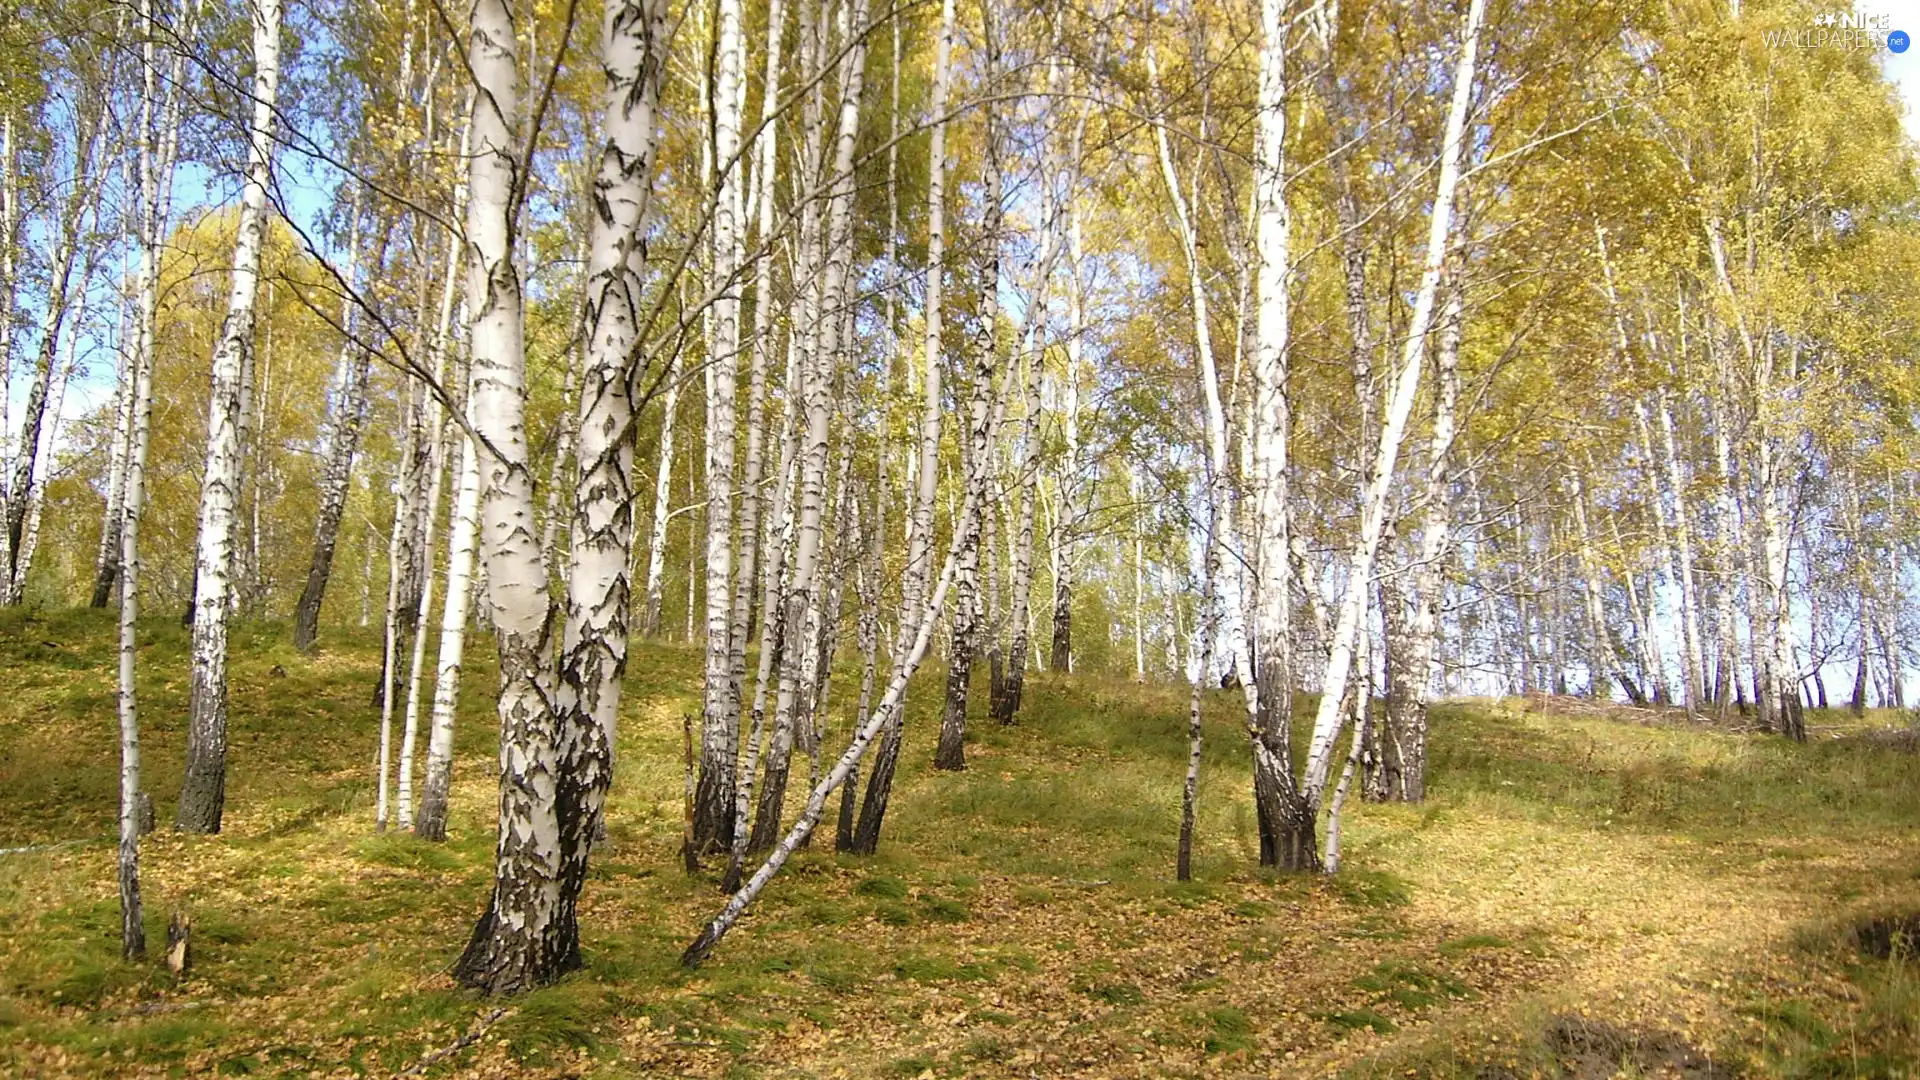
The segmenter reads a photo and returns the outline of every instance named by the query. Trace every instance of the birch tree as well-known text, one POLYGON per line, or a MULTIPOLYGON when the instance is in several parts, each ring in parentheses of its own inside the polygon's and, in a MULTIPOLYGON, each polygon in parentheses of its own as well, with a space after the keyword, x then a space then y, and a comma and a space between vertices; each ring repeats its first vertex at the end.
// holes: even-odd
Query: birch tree
POLYGON ((186 769, 174 827, 189 832, 219 832, 225 800, 227 703, 227 633, 234 548, 234 509, 239 482, 241 373, 253 344, 256 297, 273 153, 273 129, 278 89, 281 11, 279 0, 256 0, 251 5, 254 68, 250 84, 252 115, 248 130, 248 155, 234 252, 228 308, 215 352, 199 525, 186 769))
POLYGON ((532 480, 525 431, 525 369, 520 272, 515 260, 515 198, 520 189, 520 147, 515 129, 521 89, 514 18, 506 0, 475 0, 470 10, 468 65, 477 88, 471 111, 466 228, 471 379, 470 408, 482 486, 479 539, 499 657, 500 788, 495 880, 489 904, 452 971, 456 981, 497 994, 542 984, 574 965, 560 933, 563 847, 556 792, 561 781, 556 717, 551 707, 548 575, 536 527, 532 480))
POLYGON ((560 735, 557 815, 561 845, 559 935, 562 967, 578 964, 577 902, 586 878, 588 854, 601 826, 604 803, 613 775, 615 731, 627 654, 630 614, 634 487, 634 384, 645 369, 634 366, 645 299, 645 227, 652 195, 661 75, 668 43, 666 0, 631 0, 610 5, 603 22, 604 136, 591 204, 583 334, 586 350, 578 409, 576 482, 564 626, 556 698, 560 735))
POLYGON ((768 845, 779 830, 792 748, 797 730, 811 720, 803 710, 811 698, 812 681, 802 678, 821 664, 819 635, 802 632, 818 617, 819 569, 822 560, 824 500, 834 388, 845 345, 840 335, 851 323, 844 316, 853 253, 852 222, 855 152, 866 62, 867 10, 865 0, 851 0, 839 13, 839 38, 847 47, 841 61, 840 102, 827 200, 824 275, 820 287, 819 322, 822 329, 810 356, 802 359, 804 426, 799 464, 799 510, 790 586, 784 595, 786 631, 800 636, 782 649, 773 743, 752 839, 768 845))
MULTIPOLYGON (((957 521, 955 531, 958 556, 951 646, 944 704, 934 763, 939 770, 963 770, 967 703, 974 660, 981 647, 986 615, 979 563, 988 501, 993 480, 993 447, 998 348, 998 300, 1002 219, 1001 153, 992 104, 984 110, 987 177, 980 242, 984 251, 978 268, 979 322, 971 347, 967 424, 962 434, 968 442, 965 483, 971 514, 957 521)), ((983 7, 989 71, 996 61, 990 5, 983 7)))
MULTIPOLYGON (((928 242, 920 421, 914 486, 910 503, 911 529, 902 588, 902 616, 888 696, 905 693, 904 673, 926 647, 920 636, 930 637, 933 619, 919 615, 931 573, 942 401, 940 388, 945 246, 946 116, 951 85, 955 0, 943 0, 930 99, 930 174, 927 201, 928 242)), ((901 732, 898 702, 889 707, 885 698, 868 725, 880 739, 850 846, 841 849, 871 855, 877 848, 900 748, 901 732)), ((930 607, 937 608, 947 590, 944 581, 930 607)), ((843 758, 849 771, 861 756, 854 753, 851 760, 843 758)))
POLYGON ((587 352, 579 411, 577 476, 564 626, 557 671, 548 656, 552 609, 541 538, 534 534, 533 492, 524 427, 526 393, 520 281, 513 244, 520 162, 514 124, 520 86, 512 13, 502 0, 475 0, 468 62, 475 79, 467 222, 473 448, 481 462, 480 541, 500 658, 501 771, 495 883, 489 905, 452 972, 458 981, 493 994, 539 986, 580 965, 577 904, 611 776, 613 739, 627 646, 633 498, 632 395, 643 305, 643 225, 650 200, 660 73, 667 45, 664 2, 651 0, 609 5, 602 23, 601 63, 605 76, 602 148, 596 163, 583 324, 587 352))
MULTIPOLYGON (((351 484, 352 467, 359 450, 359 441, 369 413, 372 352, 354 340, 358 306, 351 297, 344 300, 341 321, 345 334, 340 355, 340 391, 335 406, 321 488, 321 501, 314 527, 314 550, 306 582, 294 610, 293 646, 302 652, 312 651, 317 640, 320 613, 332 571, 333 558, 351 484)), ((348 241, 349 261, 346 277, 349 290, 358 285, 360 250, 360 208, 356 205, 350 213, 352 224, 348 241)), ((370 261, 375 268, 384 264, 385 232, 370 261)))
MULTIPOLYGON (((139 528, 146 495, 146 468, 152 421, 153 349, 158 306, 159 246, 170 208, 176 98, 171 80, 164 92, 158 87, 162 76, 155 30, 160 15, 153 0, 140 0, 141 90, 135 131, 138 181, 134 219, 139 247, 136 276, 135 342, 129 360, 126 469, 118 537, 118 714, 121 756, 118 819, 117 876, 121 913, 121 956, 134 960, 145 953, 144 916, 139 871, 139 841, 146 798, 142 789, 137 687, 138 609, 140 567, 139 528)), ((191 16, 175 29, 189 42, 195 35, 191 16)), ((177 80, 181 64, 176 53, 167 72, 177 80)))
POLYGON ((739 712, 738 693, 733 680, 732 645, 733 483, 740 302, 736 281, 743 202, 740 172, 740 101, 744 49, 741 0, 718 0, 717 67, 713 104, 714 161, 719 175, 711 226, 714 295, 708 364, 706 542, 706 646, 700 772, 696 790, 692 842, 696 851, 731 847, 739 712))
MULTIPOLYGON (((1302 779, 1283 816, 1276 817, 1281 866, 1312 867, 1320 863, 1314 852, 1314 821, 1332 768, 1344 697, 1385 519, 1389 490, 1419 381, 1442 273, 1451 243, 1453 207, 1466 151, 1466 125, 1472 99, 1485 0, 1471 0, 1461 35, 1421 273, 1388 408, 1383 420, 1363 502, 1360 530, 1348 559, 1347 580, 1321 682, 1321 693, 1302 779)), ((1266 450, 1262 499, 1274 499, 1274 484, 1284 485, 1284 473, 1275 471, 1279 454, 1266 450)), ((1262 619, 1269 619, 1279 604, 1263 601, 1262 619)), ((1262 440, 1270 439, 1274 424, 1270 417, 1263 421, 1262 440)), ((1263 545, 1276 542, 1275 531, 1270 525, 1262 534, 1263 545)), ((1261 298, 1264 318, 1270 301, 1263 275, 1261 298)), ((1285 636, 1281 630, 1263 622, 1262 635, 1285 636)), ((1262 257, 1262 275, 1272 274, 1271 257, 1262 257)), ((1270 348, 1267 329, 1260 331, 1261 349, 1270 348)), ((1263 689, 1269 675, 1257 664, 1263 689)), ((1272 555, 1283 559, 1284 546, 1272 555)))

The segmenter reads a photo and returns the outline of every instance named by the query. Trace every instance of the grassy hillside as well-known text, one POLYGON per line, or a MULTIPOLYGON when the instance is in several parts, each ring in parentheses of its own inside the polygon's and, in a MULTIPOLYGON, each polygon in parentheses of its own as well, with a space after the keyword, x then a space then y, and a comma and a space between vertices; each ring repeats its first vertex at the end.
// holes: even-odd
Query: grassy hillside
MULTIPOLYGON (((1171 881, 1186 719, 1182 690, 1040 675, 1019 727, 976 721, 965 775, 931 774, 934 681, 915 692, 903 772, 879 857, 803 853, 701 972, 678 970, 677 953, 719 902, 714 875, 690 879, 679 870, 682 714, 696 707, 698 654, 682 647, 639 646, 631 663, 609 832, 582 909, 589 969, 553 988, 497 1004, 457 990, 446 976, 490 883, 493 744, 487 647, 470 648, 451 839, 443 846, 372 834, 375 638, 335 635, 317 661, 292 654, 278 625, 236 632, 227 832, 214 838, 155 833, 142 849, 151 937, 177 907, 193 914, 198 955, 186 979, 119 962, 111 840, 117 765, 110 620, 102 613, 0 613, 0 849, 0 886, 0 1076, 206 1075, 641 1076, 1887 1076, 1920 1076, 1920 977, 1900 932, 1920 914, 1920 763, 1911 744, 1823 713, 1807 747, 1545 701, 1459 704, 1437 713, 1430 803, 1349 810, 1345 871, 1331 878, 1260 873, 1235 699, 1213 701, 1194 883, 1171 881)), ((186 635, 160 620, 145 628, 142 653, 145 773, 166 824, 183 757, 186 635)), ((834 687, 835 745, 851 691, 834 687)))

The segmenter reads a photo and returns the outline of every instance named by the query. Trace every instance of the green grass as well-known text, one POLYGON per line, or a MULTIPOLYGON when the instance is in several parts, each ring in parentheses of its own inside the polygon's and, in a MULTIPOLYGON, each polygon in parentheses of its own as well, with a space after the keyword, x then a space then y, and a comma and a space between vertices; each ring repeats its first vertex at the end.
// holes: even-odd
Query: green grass
MULTIPOLYGON (((293 654, 277 624, 234 628, 228 823, 217 838, 157 832, 142 844, 148 932, 157 952, 169 913, 189 911, 196 927, 194 968, 178 983, 156 962, 122 962, 111 864, 118 770, 110 613, 0 610, 0 655, 11 689, 0 705, 0 847, 58 846, 0 857, 0 1076, 393 1074, 471 1035, 427 1075, 1250 1075, 1559 1075, 1583 1047, 1619 1056, 1643 1075, 1696 1048, 1772 1077, 1903 1076, 1920 1057, 1920 986, 1910 951, 1862 949, 1864 921, 1911 912, 1920 859, 1920 771, 1911 752, 1847 734, 1862 725, 1842 715, 1809 718, 1827 730, 1808 745, 1511 702, 1451 703, 1435 710, 1430 802, 1419 807, 1348 804, 1343 873, 1329 879, 1259 869, 1240 699, 1209 693, 1194 881, 1173 881, 1173 845, 1186 752, 1186 691, 1089 676, 1033 675, 1018 726, 985 723, 982 679, 965 774, 935 774, 928 763, 943 671, 926 671, 910 694, 906 747, 879 855, 836 857, 825 834, 795 859, 700 972, 679 969, 678 951, 719 904, 717 866, 689 879, 680 869, 682 713, 697 709, 700 655, 680 646, 637 643, 630 658, 606 848, 598 849, 581 914, 585 967, 556 985, 496 1006, 445 977, 491 886, 495 737, 488 642, 469 642, 448 843, 372 831, 375 636, 331 627, 318 659, 293 654)), ((165 826, 181 771, 187 637, 170 617, 140 627, 145 778, 165 826)), ((827 720, 830 749, 847 736, 843 700, 827 720)))

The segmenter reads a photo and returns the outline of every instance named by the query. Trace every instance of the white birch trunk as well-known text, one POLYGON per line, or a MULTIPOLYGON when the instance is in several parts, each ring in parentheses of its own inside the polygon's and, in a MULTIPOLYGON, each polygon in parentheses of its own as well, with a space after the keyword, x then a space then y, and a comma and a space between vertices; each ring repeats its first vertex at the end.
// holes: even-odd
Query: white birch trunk
POLYGON ((577 906, 613 773, 616 726, 628 646, 634 504, 633 387, 643 373, 632 370, 644 312, 645 226, 651 199, 661 70, 667 58, 666 0, 627 0, 609 5, 603 22, 604 142, 594 183, 582 331, 586 346, 576 448, 578 459, 565 618, 557 690, 560 777, 557 813, 563 856, 556 970, 578 966, 577 906))
MULTIPOLYGON (((1453 206, 1465 155, 1467 115, 1472 96, 1485 0, 1471 0, 1463 30, 1442 150, 1423 268, 1406 334, 1406 342, 1374 458, 1371 483, 1364 500, 1360 532, 1349 560, 1348 578, 1328 656, 1300 794, 1310 810, 1317 808, 1331 771, 1335 743, 1341 723, 1340 705, 1352 666, 1354 645, 1387 512, 1387 499, 1405 429, 1414 402, 1443 266, 1450 246, 1453 206)), ((1311 832, 1301 847, 1311 855, 1311 832)))
MULTIPOLYGON (((292 643, 298 651, 311 651, 317 641, 319 617, 332 570, 334 552, 351 482, 352 467, 368 412, 371 352, 353 339, 358 306, 350 298, 343 301, 342 325, 346 332, 338 363, 340 388, 320 487, 321 503, 315 522, 315 546, 305 585, 296 605, 292 643)), ((349 245, 349 264, 345 275, 349 285, 358 285, 360 260, 359 207, 355 205, 349 245)), ((377 267, 383 262, 384 242, 380 256, 372 260, 377 267)))
POLYGON ((796 727, 808 719, 799 713, 808 668, 819 664, 817 634, 807 633, 809 614, 817 609, 818 567, 821 560, 823 504, 836 373, 844 346, 840 339, 842 328, 851 325, 842 315, 851 268, 854 154, 864 85, 868 9, 865 0, 853 0, 839 10, 839 38, 849 46, 842 61, 841 94, 827 210, 826 255, 818 319, 821 329, 810 365, 803 367, 805 430, 801 442, 799 508, 791 585, 785 596, 788 641, 783 650, 772 746, 752 839, 770 843, 779 830, 796 727))
MULTIPOLYGON (((767 377, 768 354, 778 341, 773 322, 773 258, 764 252, 755 262, 753 322, 749 374, 746 445, 740 508, 740 544, 732 598, 730 671, 736 706, 744 683, 746 641, 751 629, 753 593, 761 580, 755 576, 761 554, 758 545, 763 504, 767 377)), ((785 0, 770 0, 761 122, 752 149, 756 152, 753 176, 756 238, 763 244, 770 242, 775 228, 775 193, 778 174, 778 100, 783 68, 781 50, 786 14, 785 0)), ((817 89, 809 97, 810 110, 817 100, 817 89)))
POLYGON ((1567 475, 1568 494, 1575 524, 1578 563, 1589 645, 1588 660, 1588 696, 1598 699, 1609 695, 1606 686, 1610 670, 1621 682, 1622 688, 1636 704, 1640 704, 1638 689, 1632 689, 1625 672, 1617 662, 1604 613, 1604 585, 1599 564, 1595 555, 1587 509, 1587 494, 1578 469, 1570 469, 1567 475))
POLYGON ((696 795, 692 842, 696 851, 730 848, 740 714, 732 663, 733 490, 738 356, 740 340, 740 299, 737 275, 743 201, 740 162, 740 98, 743 79, 742 0, 719 0, 717 36, 718 67, 713 105, 714 159, 719 178, 712 224, 714 302, 709 364, 705 595, 707 633, 700 774, 696 795))
POLYGON ((469 403, 482 475, 480 546, 499 657, 500 776, 494 882, 489 904, 451 973, 458 982, 493 994, 537 986, 567 967, 556 932, 562 915, 562 840, 555 802, 561 775, 548 660, 552 605, 536 521, 525 425, 525 365, 520 274, 514 258, 513 199, 518 192, 519 142, 514 133, 521 89, 513 14, 505 0, 475 0, 471 8, 468 64, 477 86, 470 121, 469 199, 466 227, 472 389, 469 403))
MULTIPOLYGON (((113 597, 119 572, 120 532, 125 516, 124 505, 127 462, 131 432, 135 370, 143 360, 137 350, 138 332, 125 315, 126 298, 123 293, 122 331, 116 345, 116 381, 113 407, 114 428, 111 440, 107 479, 108 489, 98 552, 96 556, 94 591, 89 606, 104 609, 113 597)), ((142 232, 137 209, 129 211, 129 232, 138 238, 142 232)), ((10 145, 0 149, 0 168, 11 169, 10 145)), ((6 340, 10 314, 0 313, 0 341, 6 340)), ((7 256, 0 253, 0 274, 11 274, 7 256)), ((0 231, 11 232, 5 225, 4 199, 0 199, 0 231)), ((10 125, 0 139, 10 140, 10 125)), ((0 350, 0 365, 9 362, 0 350)), ((0 236, 0 246, 7 245, 7 240, 0 236)))
MULTIPOLYGON (((405 694, 405 710, 398 761, 395 809, 398 829, 412 830, 414 818, 414 790, 413 783, 420 716, 420 681, 425 659, 425 645, 433 606, 434 576, 434 537, 446 472, 444 465, 445 432, 437 397, 432 406, 431 435, 432 479, 426 504, 424 540, 421 550, 423 587, 414 622, 405 694)), ((436 371, 436 381, 444 385, 444 366, 436 371)))
MULTIPOLYGON (((156 152, 155 122, 166 132, 174 118, 171 90, 156 112, 156 84, 160 76, 154 35, 143 32, 141 97, 136 138, 139 173, 136 217, 139 245, 135 334, 129 383, 127 472, 119 533, 118 712, 121 760, 118 820, 117 879, 121 910, 123 959, 144 956, 145 941, 138 861, 138 847, 144 798, 142 791, 136 674, 138 643, 139 524, 143 507, 152 407, 152 363, 158 299, 159 246, 168 210, 172 161, 163 150, 156 152)), ((141 0, 142 23, 150 27, 154 18, 153 0, 141 0)), ((186 41, 193 38, 190 19, 184 29, 186 41)), ((11 230, 4 241, 11 247, 11 230)), ((172 73, 180 72, 177 58, 172 73)))
POLYGON ((1675 429, 1669 395, 1663 392, 1657 396, 1659 447, 1667 494, 1673 501, 1673 512, 1677 581, 1680 596, 1684 654, 1688 689, 1685 700, 1690 711, 1696 711, 1702 702, 1705 691, 1703 652, 1699 613, 1699 597, 1695 576, 1692 525, 1686 499, 1687 488, 1676 449, 1675 429))
POLYGON ((1069 190, 1066 196, 1068 249, 1067 326, 1062 412, 1065 451, 1059 479, 1059 511, 1053 532, 1052 568, 1054 584, 1051 611, 1051 642, 1048 660, 1049 671, 1072 671, 1072 615, 1078 519, 1078 491, 1082 468, 1080 382, 1085 330, 1082 224, 1077 191, 1069 190))
MULTIPOLYGON (((984 625, 983 591, 980 578, 980 556, 992 475, 998 341, 998 299, 1002 213, 1002 175, 994 106, 984 109, 987 172, 980 243, 985 247, 978 274, 979 320, 972 347, 964 463, 967 502, 972 512, 954 522, 958 562, 955 585, 955 608, 950 625, 952 639, 945 699, 934 762, 937 770, 964 770, 966 714, 974 659, 979 652, 984 625)), ((990 8, 983 8, 988 42, 988 69, 995 66, 990 8)))
MULTIPOLYGON (((942 0, 941 24, 935 46, 935 62, 929 114, 933 118, 930 140, 930 172, 927 209, 928 239, 921 406, 910 536, 902 585, 902 612, 894 671, 887 697, 896 699, 906 691, 902 672, 917 664, 933 631, 934 616, 920 614, 931 572, 933 522, 937 496, 938 456, 942 404, 940 388, 945 242, 946 111, 951 87, 955 0, 942 0)), ((900 717, 896 702, 890 706, 885 698, 863 733, 871 740, 874 730, 885 729, 868 783, 851 850, 869 854, 876 851, 900 746, 900 717)), ((837 784, 846 771, 838 766, 824 783, 837 784)), ((849 770, 860 756, 851 749, 842 761, 849 770)), ((943 580, 931 609, 937 610, 947 587, 943 580)))
MULTIPOLYGON (((827 776, 811 791, 800 818, 743 887, 738 890, 681 957, 682 966, 698 967, 797 848, 804 843, 822 814, 827 798, 854 770, 872 742, 883 730, 896 729, 908 684, 929 647, 938 618, 955 573, 957 551, 950 551, 946 563, 927 603, 919 607, 916 618, 903 613, 903 627, 909 629, 897 668, 881 701, 827 776)), ((945 0, 949 30, 953 0, 945 0)), ((942 34, 942 45, 949 41, 948 35, 942 34)), ((943 70, 945 64, 936 64, 936 72, 943 70)))
POLYGON ((48 283, 32 383, 25 402, 21 436, 2 503, 5 511, 4 564, 0 564, 0 597, 10 604, 21 604, 28 562, 26 536, 28 518, 34 511, 36 486, 44 483, 50 443, 47 430, 50 403, 53 422, 58 423, 58 405, 51 400, 64 370, 59 363, 61 347, 83 316, 78 309, 84 301, 95 258, 97 231, 89 219, 96 218, 104 176, 95 168, 106 126, 106 106, 103 97, 83 90, 84 99, 71 103, 75 115, 71 178, 56 219, 51 225, 51 248, 47 263, 48 283), (76 263, 83 263, 76 282, 76 263))
POLYGON ((477 448, 463 429, 459 437, 456 497, 449 528, 447 584, 436 657, 436 676, 421 802, 413 827, 416 835, 429 840, 445 840, 456 712, 470 602, 472 596, 480 490, 480 469, 477 448))
MULTIPOLYGON (((1445 676, 1438 653, 1439 613, 1444 597, 1443 563, 1451 547, 1452 499, 1450 472, 1459 395, 1458 354, 1462 332, 1463 282, 1455 282, 1450 292, 1435 353, 1436 365, 1432 431, 1428 449, 1424 496, 1425 514, 1413 577, 1414 608, 1410 631, 1408 671, 1413 685, 1404 688, 1408 708, 1405 716, 1391 717, 1389 737, 1398 772, 1398 786, 1391 796, 1410 803, 1424 800, 1428 714, 1434 685, 1445 676)), ((1329 863, 1338 858, 1329 841, 1329 863)))
POLYGON ((252 107, 247 165, 236 239, 227 314, 213 358, 207 449, 198 528, 196 606, 193 630, 187 760, 175 827, 184 832, 219 832, 225 796, 227 623, 229 614, 234 532, 233 516, 240 469, 240 376, 252 342, 273 150, 272 133, 278 84, 281 10, 279 0, 258 0, 248 6, 252 16, 254 70, 251 81, 252 107))
POLYGON ((641 629, 643 636, 652 637, 661 634, 661 616, 665 563, 668 545, 668 527, 671 511, 671 484, 677 420, 682 378, 677 354, 670 359, 659 443, 647 569, 645 583, 646 597, 641 629))

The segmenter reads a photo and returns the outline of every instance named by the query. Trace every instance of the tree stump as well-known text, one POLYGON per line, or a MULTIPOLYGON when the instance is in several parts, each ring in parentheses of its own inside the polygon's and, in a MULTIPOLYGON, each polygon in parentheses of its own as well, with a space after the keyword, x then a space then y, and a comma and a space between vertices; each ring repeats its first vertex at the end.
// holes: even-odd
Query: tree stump
POLYGON ((177 979, 184 974, 190 964, 190 917, 183 912, 177 910, 172 916, 167 930, 166 961, 169 970, 177 979))

